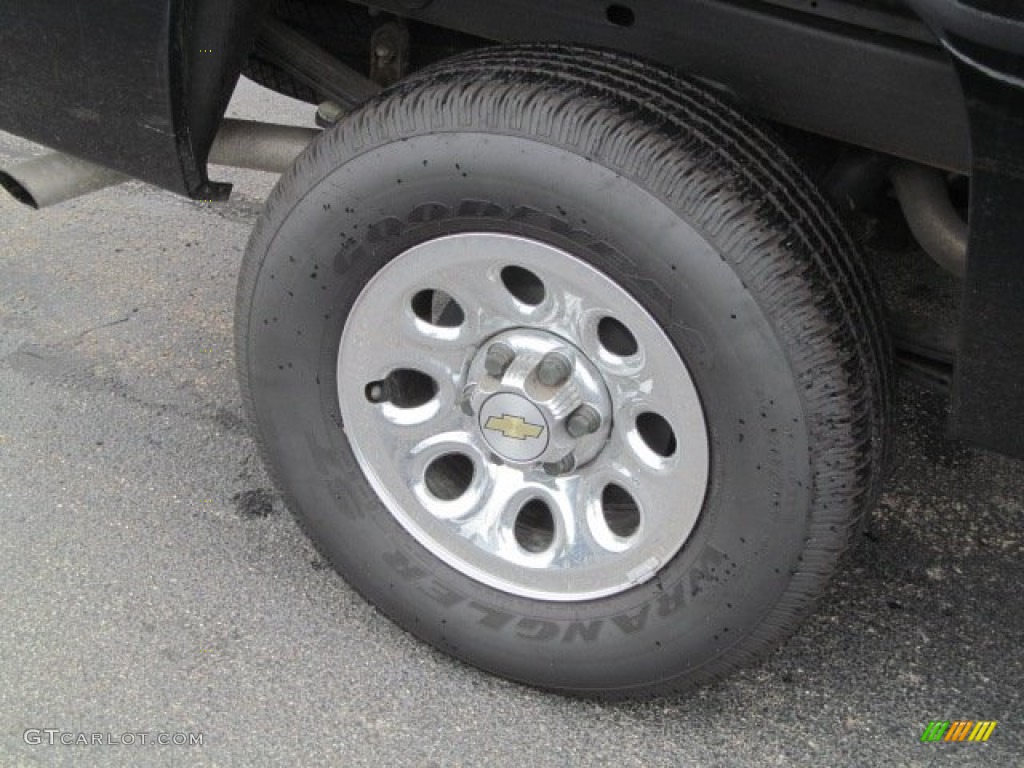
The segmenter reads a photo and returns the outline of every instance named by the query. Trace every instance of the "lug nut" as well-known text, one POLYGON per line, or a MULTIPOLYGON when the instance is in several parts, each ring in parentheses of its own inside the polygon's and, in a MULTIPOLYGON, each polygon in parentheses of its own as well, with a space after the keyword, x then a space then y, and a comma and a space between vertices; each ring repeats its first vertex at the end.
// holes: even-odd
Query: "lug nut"
POLYGON ((511 347, 502 342, 496 342, 490 346, 487 352, 484 363, 484 367, 487 373, 496 378, 501 378, 504 374, 515 358, 515 352, 511 347))
POLYGON ((566 424, 566 428, 569 434, 574 438, 579 438, 597 431, 601 425, 601 417, 597 410, 590 405, 584 404, 577 408, 568 418, 566 424))
POLYGON ((559 352, 549 352, 539 363, 537 369, 537 376, 541 383, 550 387, 560 386, 570 377, 573 367, 572 361, 565 355, 559 352))
POLYGON ((561 475, 570 472, 575 466, 575 457, 570 453, 558 461, 554 462, 547 462, 542 465, 543 469, 548 475, 555 476, 561 475))

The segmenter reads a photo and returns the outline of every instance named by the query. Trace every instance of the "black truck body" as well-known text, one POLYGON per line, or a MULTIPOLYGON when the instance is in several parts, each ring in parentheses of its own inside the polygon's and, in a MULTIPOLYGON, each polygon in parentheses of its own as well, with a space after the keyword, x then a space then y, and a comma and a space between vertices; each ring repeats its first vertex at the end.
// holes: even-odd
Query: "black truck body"
MULTIPOLYGON (((575 0, 553 3, 536 0, 377 0, 372 11, 488 41, 560 41, 616 49, 664 64, 712 85, 750 113, 860 148, 970 177, 969 245, 956 350, 950 428, 954 435, 1006 453, 1024 456, 1024 263, 1020 252, 1024 237, 1024 33, 1024 8, 1012 0, 645 0, 615 3, 575 0)), ((195 199, 224 200, 231 186, 207 178, 207 156, 230 97, 264 19, 275 10, 266 0, 81 0, 0 3, 0 128, 195 199)))

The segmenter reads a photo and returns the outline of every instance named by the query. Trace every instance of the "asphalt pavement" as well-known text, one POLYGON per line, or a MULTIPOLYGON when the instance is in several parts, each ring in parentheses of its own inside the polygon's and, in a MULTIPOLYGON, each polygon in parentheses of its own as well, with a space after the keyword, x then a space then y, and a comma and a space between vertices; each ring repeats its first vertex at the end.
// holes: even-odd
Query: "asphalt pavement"
MULTIPOLYGON (((458 663, 409 637, 362 600, 319 558, 287 513, 263 469, 246 429, 234 376, 232 320, 236 273, 248 235, 274 177, 216 167, 212 177, 236 183, 228 204, 196 203, 135 182, 37 212, 0 197, 0 766, 273 766, 837 766, 1024 765, 1023 555, 1024 463, 944 439, 944 398, 905 382, 900 387, 895 462, 881 505, 815 612, 790 641, 757 666, 681 698, 617 704, 567 699, 505 682, 458 663), (931 720, 998 720, 988 743, 920 743, 921 732, 931 720)), ((231 114, 312 125, 312 109, 243 82, 231 114)), ((0 133, 0 164, 44 151, 34 144, 0 133)))

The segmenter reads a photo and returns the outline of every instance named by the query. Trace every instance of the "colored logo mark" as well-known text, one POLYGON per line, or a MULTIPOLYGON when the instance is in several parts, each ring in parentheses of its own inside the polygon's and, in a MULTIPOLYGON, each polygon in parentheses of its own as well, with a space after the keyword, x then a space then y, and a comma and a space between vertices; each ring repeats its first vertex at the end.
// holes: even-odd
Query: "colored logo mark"
POLYGON ((486 429, 499 432, 506 438, 521 440, 540 437, 543 432, 543 426, 532 424, 520 417, 504 414, 500 417, 491 416, 485 424, 486 429))
POLYGON ((919 739, 923 742, 936 742, 940 741, 955 742, 969 741, 974 742, 983 742, 988 740, 997 724, 997 721, 930 721, 919 739))

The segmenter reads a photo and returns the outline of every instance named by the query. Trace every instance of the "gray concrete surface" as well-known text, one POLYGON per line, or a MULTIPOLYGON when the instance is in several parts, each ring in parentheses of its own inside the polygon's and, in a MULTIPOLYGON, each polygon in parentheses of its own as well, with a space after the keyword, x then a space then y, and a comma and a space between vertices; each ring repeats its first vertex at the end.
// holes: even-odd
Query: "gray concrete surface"
MULTIPOLYGON (((269 176, 217 169, 238 186, 227 205, 200 205, 134 182, 39 213, 0 200, 0 766, 302 765, 389 766, 830 766, 1023 765, 1024 745, 1021 582, 1024 464, 943 440, 942 398, 903 384, 894 475, 866 534, 814 614, 788 643, 759 666, 680 699, 612 705, 564 699, 491 678, 415 642, 359 598, 317 557, 273 492, 244 427, 233 371, 231 322, 235 275, 248 233, 274 180, 269 176), (26 729, 56 729, 69 733, 202 733, 202 746, 70 745, 26 744, 26 729), (990 719, 1000 721, 987 744, 920 744, 921 730, 932 719, 990 719)), ((310 123, 310 110, 243 83, 231 111, 237 115, 310 123)), ((0 133, 0 163, 31 155, 41 148, 0 133)))

